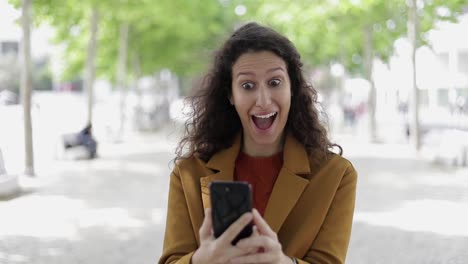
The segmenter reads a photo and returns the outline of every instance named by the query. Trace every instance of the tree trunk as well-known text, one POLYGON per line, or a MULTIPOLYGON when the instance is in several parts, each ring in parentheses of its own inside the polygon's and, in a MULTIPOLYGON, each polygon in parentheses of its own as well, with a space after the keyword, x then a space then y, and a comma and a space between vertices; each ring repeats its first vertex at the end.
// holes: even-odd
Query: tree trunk
POLYGON ((376 123, 376 89, 372 74, 373 70, 373 38, 372 25, 367 25, 364 29, 364 57, 365 75, 367 80, 369 81, 370 87, 368 99, 368 106, 369 138, 371 142, 377 141, 377 136, 376 132, 377 128, 376 123))
POLYGON ((139 81, 141 74, 141 68, 139 54, 136 54, 133 58, 133 62, 134 82, 134 90, 136 94, 137 98, 136 109, 135 123, 137 129, 140 129, 141 125, 142 119, 141 117, 143 112, 142 105, 142 92, 140 87, 139 86, 139 81))
POLYGON ((97 8, 93 6, 92 12, 90 18, 90 26, 91 34, 88 45, 86 64, 85 72, 84 89, 87 93, 88 99, 88 111, 87 124, 92 124, 93 118, 93 114, 94 96, 93 87, 95 75, 95 60, 97 48, 98 22, 99 24, 99 13, 97 8))
POLYGON ((420 138, 419 115, 419 97, 417 85, 416 80, 416 51, 417 47, 418 25, 417 4, 417 0, 410 0, 409 3, 408 21, 407 24, 408 36, 411 46, 411 54, 410 52, 411 60, 411 85, 412 87, 410 92, 409 113, 410 139, 412 146, 418 151, 421 145, 420 138))
POLYGON ((123 135, 124 131, 125 123, 125 115, 126 87, 127 65, 128 36, 129 24, 125 22, 120 26, 119 45, 119 49, 117 71, 117 77, 116 75, 117 83, 117 87, 120 92, 120 117, 119 138, 121 139, 123 135))
MULTIPOLYGON (((141 93, 139 85, 139 79, 141 75, 141 69, 140 58, 138 54, 133 57, 133 63, 134 81, 134 89, 137 95, 140 96, 141 94, 141 93)), ((138 102, 140 102, 140 99, 142 98, 138 98, 138 102)))
POLYGON ((31 11, 32 5, 31 0, 22 0, 22 20, 21 18, 23 32, 22 49, 21 85, 22 101, 24 116, 25 155, 25 174, 29 176, 35 176, 34 165, 33 136, 32 128, 31 107, 32 80, 31 61, 30 42, 31 20, 31 11))

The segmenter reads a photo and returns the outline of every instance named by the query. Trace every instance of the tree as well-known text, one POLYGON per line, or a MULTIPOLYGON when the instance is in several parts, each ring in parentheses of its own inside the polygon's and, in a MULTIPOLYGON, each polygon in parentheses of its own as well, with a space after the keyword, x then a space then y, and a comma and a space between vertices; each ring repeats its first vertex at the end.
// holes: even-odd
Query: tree
POLYGON ((129 28, 128 37, 128 58, 139 56, 142 75, 151 74, 160 69, 167 68, 176 73, 182 75, 198 72, 206 66, 206 52, 211 52, 221 38, 233 28, 231 24, 233 14, 223 18, 224 6, 218 1, 209 1, 205 2, 180 0, 163 0, 157 1, 141 0, 127 1, 123 0, 87 1, 72 0, 64 2, 57 0, 36 0, 35 5, 37 12, 37 21, 47 23, 53 26, 57 33, 56 42, 65 44, 66 56, 68 66, 63 78, 69 79, 80 73, 84 66, 85 59, 84 52, 89 32, 86 27, 88 10, 93 3, 101 10, 100 16, 98 44, 100 51, 96 58, 96 75, 115 81, 117 73, 119 42, 119 28, 121 24, 127 23, 129 28))
MULTIPOLYGON (((407 27, 418 23, 407 23, 410 11, 405 0, 390 1, 380 0, 372 0, 354 1, 350 0, 338 1, 296 1, 292 2, 283 0, 274 2, 266 1, 244 1, 250 11, 248 19, 259 19, 263 22, 271 25, 288 35, 298 48, 306 61, 314 65, 326 65, 337 61, 343 64, 350 73, 364 76, 371 85, 368 98, 369 126, 369 135, 371 140, 376 140, 376 91, 372 76, 374 57, 386 62, 394 52, 394 43, 398 38, 407 37, 407 27)), ((418 10, 414 21, 420 21, 419 30, 414 32, 414 48, 427 44, 424 38, 425 33, 432 29, 439 20, 455 20, 459 14, 463 5, 463 0, 423 0, 417 2, 425 7, 418 10), (442 8, 449 11, 442 14, 438 10, 442 8)), ((417 99, 414 95, 410 107, 414 110, 411 127, 416 127, 418 122, 417 115, 417 99)))
POLYGON ((31 0, 22 0, 21 4, 22 8, 22 15, 21 20, 23 35, 22 46, 21 50, 22 55, 21 72, 21 86, 24 126, 25 148, 25 174, 29 176, 35 176, 34 163, 33 136, 32 128, 31 107, 32 79, 31 62, 30 40, 31 24, 31 0))
POLYGON ((97 45, 99 21, 99 10, 100 6, 99 1, 90 0, 82 1, 72 0, 63 2, 58 0, 35 0, 34 5, 36 11, 35 20, 36 23, 46 23, 54 27, 56 31, 55 42, 64 44, 66 52, 69 56, 68 64, 64 75, 66 80, 75 79, 76 71, 84 72, 84 89, 87 94, 87 123, 92 124, 93 108, 93 87, 95 76, 95 61, 97 50, 97 45), (75 49, 81 49, 78 57, 75 49))
POLYGON ((99 12, 96 6, 93 6, 90 17, 90 29, 91 35, 88 44, 87 56, 86 63, 85 74, 84 89, 87 93, 88 97, 88 106, 87 110, 88 115, 87 120, 87 124, 92 124, 93 116, 94 92, 93 88, 95 75, 95 61, 97 46, 97 41, 99 18, 99 12))
POLYGON ((120 122, 119 135, 122 136, 124 128, 125 118, 125 112, 126 90, 127 64, 128 38, 129 25, 127 22, 123 22, 120 26, 119 53, 118 57, 117 74, 117 86, 120 91, 121 95, 120 102, 120 122))
POLYGON ((211 52, 222 34, 228 31, 232 15, 223 17, 224 6, 218 1, 201 2, 197 1, 175 0, 161 0, 157 1, 141 0, 128 1, 124 0, 106 0, 102 1, 88 0, 83 1, 73 0, 64 2, 57 0, 36 0, 37 22, 45 22, 54 27, 57 33, 55 41, 65 46, 65 60, 67 67, 61 79, 67 80, 74 79, 84 71, 85 89, 88 93, 88 121, 91 122, 93 101, 91 89, 93 80, 95 76, 115 82, 115 86, 122 92, 121 107, 121 127, 124 121, 123 117, 126 83, 127 78, 135 72, 127 72, 129 61, 138 63, 137 67, 140 75, 152 74, 159 70, 166 68, 181 76, 190 75, 198 72, 208 64, 206 53, 211 52), (88 26, 89 20, 93 21, 93 16, 89 14, 91 10, 99 10, 99 22, 92 22, 92 26, 88 26), (96 53, 96 46, 99 46, 99 53, 96 53), (84 50, 88 50, 86 57, 84 50), (95 73, 92 69, 95 64, 95 73))
POLYGON ((396 26, 403 23, 399 18, 402 11, 401 3, 378 0, 369 0, 365 1, 316 1, 312 3, 307 1, 298 1, 290 4, 283 0, 278 3, 266 3, 261 7, 256 9, 267 19, 267 23, 276 25, 291 38, 308 62, 317 65, 338 62, 346 66, 349 72, 365 76, 371 85, 368 98, 369 135, 371 140, 376 140, 376 119, 375 115, 376 97, 375 85, 372 76, 374 58, 379 57, 385 61, 392 53, 393 42, 402 33, 402 28, 396 26), (389 28, 388 32, 383 28, 389 28))
POLYGON ((409 8, 408 13, 408 19, 407 30, 408 38, 410 42, 411 46, 411 50, 410 54, 411 58, 411 85, 410 98, 411 102, 409 105, 410 121, 410 133, 411 141, 417 151, 420 149, 420 137, 419 114, 419 100, 418 89, 416 81, 416 56, 418 36, 418 23, 419 25, 418 13, 417 0, 411 0, 408 4, 409 8))
POLYGON ((411 85, 409 111, 410 115, 409 125, 411 141, 414 148, 418 151, 421 146, 419 115, 419 91, 416 80, 417 80, 416 71, 417 67, 416 62, 416 52, 418 47, 424 44, 427 44, 421 34, 427 32, 434 27, 438 21, 447 20, 455 21, 462 10, 464 3, 460 0, 442 1, 438 0, 434 1, 420 1, 419 3, 420 7, 418 7, 418 1, 412 0, 407 2, 408 6, 407 36, 411 45, 411 50, 410 54, 411 58, 411 85), (444 8, 447 12, 443 13, 439 11, 444 8))

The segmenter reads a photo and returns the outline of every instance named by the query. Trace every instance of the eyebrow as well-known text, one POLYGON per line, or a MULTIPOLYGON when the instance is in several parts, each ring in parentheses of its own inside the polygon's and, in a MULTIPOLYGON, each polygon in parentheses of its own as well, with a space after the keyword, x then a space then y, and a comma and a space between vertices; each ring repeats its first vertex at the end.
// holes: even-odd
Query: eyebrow
POLYGON ((284 67, 276 67, 278 68, 273 68, 267 71, 268 73, 273 72, 279 70, 284 72, 286 71, 282 68, 284 67))
MULTIPOLYGON (((267 70, 267 73, 269 73, 280 70, 280 71, 284 72, 286 71, 282 68, 284 67, 277 67, 275 68, 274 68, 267 70)), ((237 78, 238 77, 242 75, 245 75, 254 76, 255 74, 251 72, 240 72, 237 74, 237 78)))

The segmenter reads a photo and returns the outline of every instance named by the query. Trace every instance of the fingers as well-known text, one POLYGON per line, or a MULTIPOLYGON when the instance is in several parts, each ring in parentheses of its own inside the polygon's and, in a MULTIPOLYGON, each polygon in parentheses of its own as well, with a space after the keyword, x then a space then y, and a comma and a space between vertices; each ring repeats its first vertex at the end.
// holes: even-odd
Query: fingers
POLYGON ((277 242, 266 236, 255 236, 257 237, 252 237, 240 240, 236 245, 238 247, 244 250, 249 251, 253 248, 257 249, 264 249, 264 251, 272 251, 277 249, 281 249, 281 247, 278 242, 277 242))
POLYGON ((256 253, 258 254, 254 254, 243 256, 238 257, 231 259, 231 263, 236 264, 265 263, 271 263, 276 258, 272 255, 267 253, 256 253))
POLYGON ((278 240, 276 233, 272 230, 266 222, 261 216, 255 208, 253 211, 253 220, 255 224, 252 236, 241 240, 235 246, 245 251, 251 253, 246 255, 235 258, 231 263, 268 263, 275 259, 279 256, 282 251, 282 247, 278 240))
POLYGON ((277 236, 275 232, 273 231, 262 217, 259 212, 255 209, 253 209, 253 219, 255 224, 258 228, 259 233, 275 239, 276 240, 277 240, 277 236))
POLYGON ((201 227, 200 228, 199 232, 200 238, 201 241, 214 239, 212 233, 212 225, 211 208, 207 208, 206 210, 205 208, 205 216, 201 227))
POLYGON ((256 226, 253 226, 252 229, 252 234, 250 237, 242 239, 236 244, 236 247, 246 253, 244 255, 254 254, 255 253, 259 253, 260 250, 263 249, 263 245, 261 246, 254 246, 259 244, 261 244, 256 242, 254 243, 246 243, 245 241, 249 240, 254 237, 260 237, 260 235, 256 226))
POLYGON ((260 236, 247 238, 242 240, 237 243, 236 247, 250 253, 245 255, 236 257, 231 259, 231 263, 253 263, 279 263, 280 258, 283 254, 281 248, 281 244, 278 242, 267 236, 258 235, 260 236))
POLYGON ((252 229, 252 233, 251 237, 254 237, 259 236, 258 227, 254 225, 253 225, 252 229))
POLYGON ((221 243, 226 244, 230 244, 235 238, 242 230, 244 227, 252 221, 253 217, 252 213, 248 212, 246 213, 245 213, 228 228, 218 239, 221 243))

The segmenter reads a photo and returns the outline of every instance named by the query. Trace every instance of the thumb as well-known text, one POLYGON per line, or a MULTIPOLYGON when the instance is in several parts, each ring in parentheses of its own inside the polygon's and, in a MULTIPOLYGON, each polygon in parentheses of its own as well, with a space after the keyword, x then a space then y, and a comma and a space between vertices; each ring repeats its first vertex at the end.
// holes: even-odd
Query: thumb
POLYGON ((254 219, 253 217, 254 222, 258 229, 258 232, 271 238, 275 238, 276 237, 276 233, 271 229, 267 223, 262 217, 259 212, 255 209, 253 209, 253 213, 254 219))
POLYGON ((213 239, 212 230, 212 225, 211 208, 207 208, 206 210, 205 208, 205 215, 204 220, 201 227, 200 228, 199 233, 201 242, 202 241, 212 239, 213 239))

